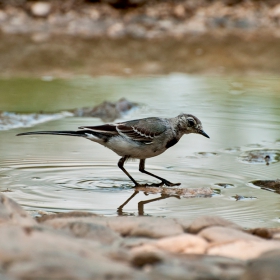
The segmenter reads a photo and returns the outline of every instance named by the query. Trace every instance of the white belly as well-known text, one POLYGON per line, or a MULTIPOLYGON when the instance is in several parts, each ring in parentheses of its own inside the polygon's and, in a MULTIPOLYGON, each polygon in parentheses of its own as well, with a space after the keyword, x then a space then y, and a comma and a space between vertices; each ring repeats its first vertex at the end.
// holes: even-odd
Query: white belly
POLYGON ((145 144, 133 141, 120 136, 118 137, 113 137, 106 143, 104 143, 104 146, 112 150, 116 153, 121 156, 129 156, 133 158, 142 159, 153 157, 158 155, 162 153, 166 150, 163 146, 163 148, 157 147, 152 143, 153 144, 145 144))

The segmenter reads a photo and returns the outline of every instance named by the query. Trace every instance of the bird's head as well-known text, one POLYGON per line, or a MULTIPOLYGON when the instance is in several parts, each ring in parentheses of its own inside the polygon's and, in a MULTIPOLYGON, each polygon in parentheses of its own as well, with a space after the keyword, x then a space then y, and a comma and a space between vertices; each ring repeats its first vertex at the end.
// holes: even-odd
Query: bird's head
POLYGON ((188 114, 182 114, 178 116, 178 126, 179 130, 185 134, 193 133, 200 134, 208 138, 211 138, 204 132, 201 121, 196 117, 194 115, 188 114))

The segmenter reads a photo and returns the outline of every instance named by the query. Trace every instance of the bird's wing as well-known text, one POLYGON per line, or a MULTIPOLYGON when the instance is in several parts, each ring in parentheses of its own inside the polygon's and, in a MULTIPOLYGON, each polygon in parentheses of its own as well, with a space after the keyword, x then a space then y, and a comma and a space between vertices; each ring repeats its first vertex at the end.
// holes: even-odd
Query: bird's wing
POLYGON ((89 130, 103 134, 109 135, 114 136, 112 135, 117 135, 119 134, 116 127, 118 125, 114 124, 103 124, 105 125, 93 126, 83 126, 78 128, 80 129, 84 129, 89 130))
POLYGON ((116 127, 117 131, 121 134, 135 141, 139 141, 144 143, 146 144, 150 144, 153 142, 154 138, 160 135, 166 131, 167 127, 165 123, 162 119, 158 118, 148 118, 144 119, 136 120, 120 123, 118 123, 116 127))

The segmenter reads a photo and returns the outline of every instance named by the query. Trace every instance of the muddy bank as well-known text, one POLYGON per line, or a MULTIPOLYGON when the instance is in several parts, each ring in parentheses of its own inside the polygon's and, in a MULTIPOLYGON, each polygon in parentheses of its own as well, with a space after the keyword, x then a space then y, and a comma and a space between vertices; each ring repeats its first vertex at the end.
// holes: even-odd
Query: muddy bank
POLYGON ((171 72, 229 74, 242 73, 280 73, 280 4, 276 1, 209 1, 205 0, 195 1, 188 0, 174 1, 120 1, 116 0, 92 1, 30 1, 21 0, 17 1, 0 1, 0 76, 37 76, 52 75, 56 76, 89 75, 137 75, 166 74, 171 72))
POLYGON ((121 279, 222 279, 233 279, 250 280, 263 279, 268 276, 270 280, 279 279, 280 229, 254 229, 247 231, 233 223, 218 217, 210 216, 201 217, 191 222, 183 218, 166 219, 158 217, 107 217, 85 212, 75 212, 45 215, 35 220, 19 206, 16 202, 1 194, 0 199, 0 253, 1 279, 121 279))
POLYGON ((158 39, 154 40, 122 39, 113 40, 107 39, 79 39, 69 36, 63 37, 55 36, 43 41, 37 42, 31 35, 1 35, 0 36, 0 77, 7 77, 19 76, 26 77, 71 77, 77 75, 88 75, 92 76, 105 75, 119 75, 123 76, 146 75, 158 75, 176 72, 186 73, 213 74, 221 75, 226 74, 280 74, 280 38, 273 38, 268 35, 260 37, 256 36, 250 36, 244 39, 236 35, 221 37, 210 36, 206 35, 200 36, 191 35, 181 40, 177 39, 172 40, 158 39))

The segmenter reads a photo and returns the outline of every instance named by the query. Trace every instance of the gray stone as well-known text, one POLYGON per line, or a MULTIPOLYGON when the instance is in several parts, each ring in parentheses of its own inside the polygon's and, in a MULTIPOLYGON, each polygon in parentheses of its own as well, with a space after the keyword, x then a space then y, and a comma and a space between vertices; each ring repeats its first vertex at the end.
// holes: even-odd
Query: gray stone
POLYGON ((274 250, 265 253, 258 258, 251 261, 250 261, 246 270, 240 279, 241 280, 277 280, 279 279, 280 271, 280 250, 274 250))
POLYGON ((60 252, 55 255, 47 255, 43 258, 39 258, 29 261, 25 261, 14 263, 9 266, 8 273, 13 276, 23 279, 34 280, 41 279, 39 280, 60 279, 74 280, 109 279, 139 279, 139 273, 128 267, 120 263, 114 263, 109 260, 104 260, 96 258, 94 259, 85 259, 82 257, 66 252, 60 252))
POLYGON ((187 229, 187 232, 196 234, 197 233, 201 231, 202 229, 213 226, 218 226, 232 228, 239 230, 243 229, 242 228, 236 224, 227 220, 224 219, 218 216, 201 216, 194 220, 187 229))
MULTIPOLYGON (((61 229, 66 230, 72 233, 75 237, 91 239, 95 241, 97 241, 103 244, 111 244, 116 241, 118 241, 121 239, 120 235, 115 232, 109 228, 103 225, 93 223, 89 222, 79 221, 75 221, 77 222, 70 222, 66 224, 61 224, 60 230, 61 229)), ((58 228, 60 227, 55 227, 58 228)))
POLYGON ((45 225, 51 226, 52 228, 57 229, 63 230, 79 238, 84 238, 93 240, 99 242, 103 244, 111 244, 114 242, 121 241, 121 237, 120 234, 111 229, 107 224, 109 218, 106 218, 102 216, 94 215, 89 213, 77 212, 71 212, 67 214, 65 213, 59 216, 55 215, 46 216, 44 220, 38 220, 45 225))
POLYGON ((123 236, 145 237, 152 238, 160 238, 170 236, 178 235, 183 233, 183 229, 181 225, 177 224, 175 220, 156 217, 113 217, 115 218, 110 217, 107 221, 110 228, 118 232, 123 236))
POLYGON ((179 258, 175 258, 171 256, 165 259, 165 261, 155 265, 151 272, 149 274, 153 280, 159 279, 164 280, 177 280, 192 279, 196 280, 200 279, 215 280, 226 280, 224 279, 238 280, 240 276, 244 271, 245 266, 245 262, 228 258, 224 258, 215 256, 195 255, 189 255, 179 258))
POLYGON ((0 266, 9 263, 5 272, 9 275, 23 279, 120 279, 136 279, 138 274, 125 264, 124 260, 128 261, 128 257, 119 256, 119 260, 116 256, 117 253, 122 254, 121 250, 117 251, 113 249, 102 246, 98 243, 87 239, 81 239, 72 237, 59 231, 50 231, 43 227, 27 227, 23 228, 13 225, 1 227, 0 234, 0 266))
POLYGON ((204 238, 208 241, 218 243, 230 242, 238 240, 252 240, 261 241, 262 239, 258 237, 235 229, 217 226, 212 226, 214 227, 209 227, 204 229, 199 232, 199 236, 204 238))

